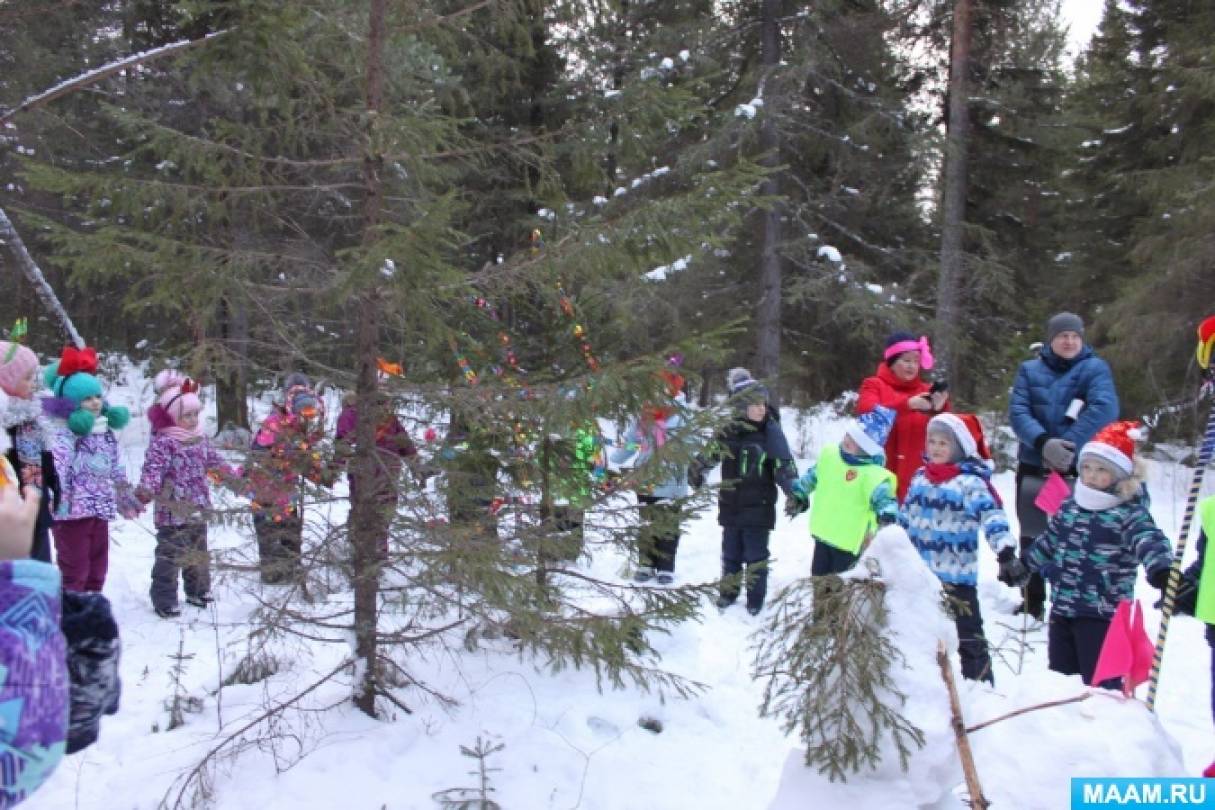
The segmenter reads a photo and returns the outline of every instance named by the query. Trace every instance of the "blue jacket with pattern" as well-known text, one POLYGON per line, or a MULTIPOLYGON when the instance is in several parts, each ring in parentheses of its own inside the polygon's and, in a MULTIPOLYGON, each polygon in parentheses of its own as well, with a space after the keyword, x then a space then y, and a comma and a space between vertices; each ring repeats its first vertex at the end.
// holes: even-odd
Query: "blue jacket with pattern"
POLYGON ((1039 358, 1021 364, 1016 377, 1009 405, 1010 423, 1020 443, 1018 459, 1027 464, 1042 466, 1042 458, 1038 446, 1040 437, 1064 439, 1075 443, 1077 452, 1100 429, 1119 416, 1119 403, 1110 367, 1086 345, 1076 357, 1069 360, 1058 357, 1047 346, 1041 350, 1039 358), (1076 398, 1086 403, 1074 422, 1069 423, 1066 413, 1070 404, 1076 398))
POLYGON ((1053 586, 1052 612, 1068 618, 1082 617, 1112 619, 1119 601, 1133 599, 1137 567, 1142 564, 1151 578, 1171 565, 1172 553, 1169 541, 1156 525, 1149 511, 1146 496, 1141 494, 1108 509, 1090 510, 1078 505, 1074 497, 1067 500, 1049 522, 1047 530, 1036 539, 1026 554, 1026 566, 1049 580, 1053 586))
POLYGON ((979 530, 983 530, 988 543, 997 554, 1003 549, 1015 547, 1005 513, 989 487, 990 469, 980 461, 968 460, 959 463, 960 473, 947 481, 933 484, 922 468, 913 476, 899 516, 899 522, 905 528, 920 554, 934 574, 944 583, 972 586, 977 584, 979 530))

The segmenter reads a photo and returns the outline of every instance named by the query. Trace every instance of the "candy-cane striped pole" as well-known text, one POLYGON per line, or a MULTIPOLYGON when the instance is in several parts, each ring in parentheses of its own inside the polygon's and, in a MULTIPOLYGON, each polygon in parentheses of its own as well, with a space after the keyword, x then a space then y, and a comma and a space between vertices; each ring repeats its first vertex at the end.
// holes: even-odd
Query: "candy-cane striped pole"
MULTIPOLYGON (((1174 610, 1174 598, 1181 581, 1182 562, 1206 467, 1210 464, 1215 448, 1215 407, 1211 408, 1207 422, 1189 492, 1178 541, 1164 594, 1162 615, 1155 646, 1146 702, 1149 709, 1153 711, 1169 624, 1174 610)), ((1211 382, 1205 387, 1210 388, 1211 382)))

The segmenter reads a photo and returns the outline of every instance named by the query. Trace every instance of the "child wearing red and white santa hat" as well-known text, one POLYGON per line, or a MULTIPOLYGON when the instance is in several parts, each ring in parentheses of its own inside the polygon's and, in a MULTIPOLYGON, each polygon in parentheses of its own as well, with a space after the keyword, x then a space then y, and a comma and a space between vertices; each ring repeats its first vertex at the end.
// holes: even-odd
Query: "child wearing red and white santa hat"
MULTIPOLYGON (((1046 531, 1036 539, 1026 554, 1026 565, 1049 580, 1053 586, 1048 641, 1049 668, 1064 674, 1080 674, 1086 684, 1090 683, 1109 626, 1119 602, 1133 599, 1137 569, 1142 564, 1153 587, 1164 589, 1172 560, 1171 544, 1154 522, 1134 457, 1136 422, 1114 422, 1099 431, 1079 452, 1079 478, 1074 493, 1051 519, 1046 531)), ((1109 688, 1120 688, 1116 679, 1099 684, 1109 688)))
POLYGON ((953 610, 959 638, 959 652, 964 678, 995 683, 977 593, 979 538, 981 530, 1000 563, 1001 580, 1019 581, 1025 573, 1016 556, 1016 545, 1000 499, 992 487, 990 457, 980 422, 973 414, 939 413, 928 422, 924 463, 912 477, 898 518, 925 562, 941 582, 944 591, 954 603, 966 604, 966 610, 953 610))

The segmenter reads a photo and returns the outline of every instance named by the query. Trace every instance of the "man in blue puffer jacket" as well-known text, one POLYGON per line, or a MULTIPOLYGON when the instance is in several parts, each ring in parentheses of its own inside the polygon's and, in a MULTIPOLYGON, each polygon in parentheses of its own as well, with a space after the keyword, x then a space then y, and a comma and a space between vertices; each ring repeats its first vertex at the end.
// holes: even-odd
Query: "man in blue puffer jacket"
MULTIPOLYGON (((1016 476, 1018 521, 1020 525, 1020 544, 1023 551, 1046 529, 1047 517, 1034 503, 1041 486, 1052 470, 1074 481, 1076 448, 1083 446, 1102 428, 1118 417, 1119 405, 1111 370, 1084 342, 1084 324, 1080 317, 1070 312, 1060 312, 1047 322, 1046 341, 1037 358, 1023 363, 1019 368, 1010 399, 1009 420, 1020 443, 1016 476)), ((1027 585, 1023 610, 1041 621, 1044 613, 1045 584, 1036 574, 1027 585)))

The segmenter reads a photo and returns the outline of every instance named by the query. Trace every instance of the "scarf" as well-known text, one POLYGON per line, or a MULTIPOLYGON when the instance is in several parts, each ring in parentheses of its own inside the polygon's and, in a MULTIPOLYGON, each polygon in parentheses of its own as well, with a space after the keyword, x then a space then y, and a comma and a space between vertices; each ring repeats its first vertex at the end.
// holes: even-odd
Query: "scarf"
POLYGON ((935 485, 940 485, 954 478, 963 472, 960 464, 952 463, 935 463, 926 461, 922 469, 930 482, 935 485))
POLYGON ((931 463, 925 457, 922 469, 925 475, 933 485, 940 485, 962 474, 968 474, 975 475, 982 479, 997 508, 1003 509, 1003 500, 990 481, 990 469, 985 463, 969 458, 957 463, 931 463))
POLYGON ((173 425, 175 426, 163 428, 159 433, 183 445, 189 446, 198 443, 204 438, 199 426, 193 430, 189 430, 173 425))
POLYGON ((1114 493, 1095 489, 1077 481, 1074 490, 1073 497, 1078 506, 1090 511, 1100 511, 1112 508, 1122 503, 1125 500, 1114 493))

